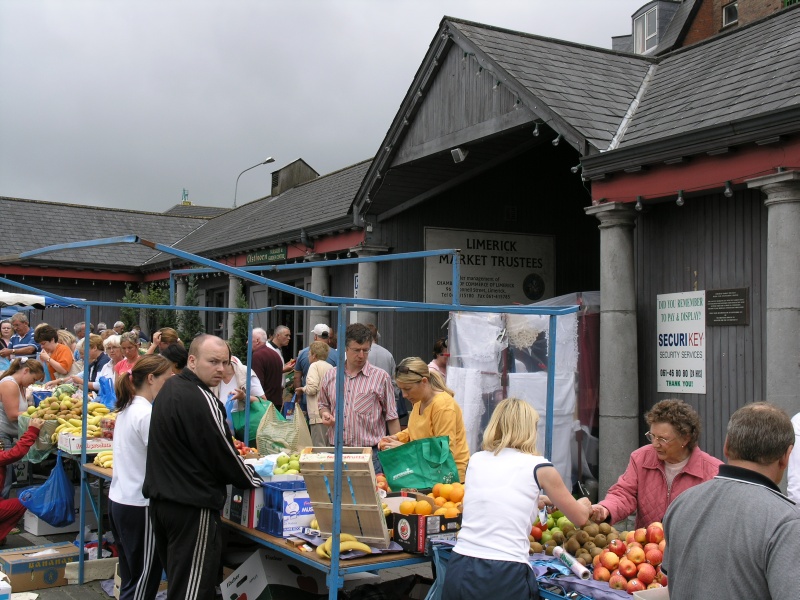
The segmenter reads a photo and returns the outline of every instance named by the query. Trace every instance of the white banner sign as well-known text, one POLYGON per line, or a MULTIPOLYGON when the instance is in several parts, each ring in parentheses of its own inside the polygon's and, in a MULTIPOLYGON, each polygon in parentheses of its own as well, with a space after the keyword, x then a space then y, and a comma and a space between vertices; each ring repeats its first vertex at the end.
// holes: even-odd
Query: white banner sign
MULTIPOLYGON (((463 305, 504 305, 516 303, 528 304, 554 296, 555 277, 555 242, 552 236, 516 234, 498 232, 445 229, 426 227, 425 232, 425 250, 453 248, 461 249, 460 281, 461 289, 460 300, 463 305)), ((448 303, 452 301, 452 255, 425 258, 425 301, 432 303, 448 303)))
POLYGON ((702 394, 706 393, 706 352, 705 291, 657 295, 657 391, 669 393, 687 393, 702 394))

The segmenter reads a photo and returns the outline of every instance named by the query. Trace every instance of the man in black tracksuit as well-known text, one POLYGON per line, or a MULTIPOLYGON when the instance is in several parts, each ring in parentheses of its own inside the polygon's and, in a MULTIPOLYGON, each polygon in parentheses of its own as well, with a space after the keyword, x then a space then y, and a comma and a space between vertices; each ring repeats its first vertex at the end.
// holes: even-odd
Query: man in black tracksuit
POLYGON ((225 365, 230 359, 228 345, 217 336, 203 335, 194 339, 190 347, 187 367, 181 374, 168 379, 153 402, 143 494, 150 499, 150 514, 156 541, 156 548, 168 576, 168 599, 209 600, 214 599, 221 554, 220 512, 226 498, 226 485, 231 484, 242 489, 259 487, 263 481, 249 466, 245 465, 235 449, 226 423, 223 405, 210 390, 222 381, 225 365))

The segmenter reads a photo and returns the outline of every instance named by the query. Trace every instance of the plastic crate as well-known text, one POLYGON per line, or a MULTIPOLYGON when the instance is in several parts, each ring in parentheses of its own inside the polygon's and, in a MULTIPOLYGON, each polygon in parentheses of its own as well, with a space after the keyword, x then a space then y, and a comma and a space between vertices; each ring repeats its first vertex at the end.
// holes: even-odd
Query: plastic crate
POLYGON ((305 492, 306 488, 304 481, 282 481, 264 483, 264 504, 259 513, 256 529, 277 537, 287 537, 299 531, 304 527, 309 525, 314 516, 311 510, 311 504, 306 493, 298 502, 299 513, 286 512, 284 503, 286 492, 305 492))
POLYGON ((280 481, 278 482, 266 482, 262 484, 265 491, 264 508, 272 510, 283 510, 283 493, 286 491, 291 491, 306 490, 306 485, 304 481, 280 481))

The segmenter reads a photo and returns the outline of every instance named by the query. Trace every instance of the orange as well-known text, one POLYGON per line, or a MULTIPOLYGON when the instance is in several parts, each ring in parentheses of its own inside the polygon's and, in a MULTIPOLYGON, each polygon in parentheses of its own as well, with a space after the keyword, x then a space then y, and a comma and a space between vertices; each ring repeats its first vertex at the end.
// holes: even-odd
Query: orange
POLYGON ((419 501, 416 505, 414 512, 418 515, 430 515, 433 511, 431 504, 425 501, 419 501))
POLYGON ((451 490, 449 499, 454 502, 458 503, 463 499, 465 490, 463 485, 459 483, 454 483, 451 490))
POLYGON ((434 497, 434 502, 438 507, 442 507, 446 501, 444 498, 440 497, 436 497, 435 499, 434 497))
POLYGON ((449 501, 442 504, 444 505, 441 505, 445 508, 455 508, 456 506, 456 504, 452 502, 449 501))
POLYGON ((440 515, 444 516, 446 513, 448 509, 441 507, 443 508, 439 508, 432 514, 436 515, 440 515))
POLYGON ((438 495, 445 498, 446 500, 450 500, 450 493, 452 492, 453 486, 450 484, 443 484, 440 489, 438 495))
POLYGON ((445 511, 444 516, 447 518, 454 518, 456 517, 460 514, 458 510, 454 507, 449 507, 444 509, 445 511))
POLYGON ((431 492, 432 493, 427 494, 427 496, 433 499, 434 498, 435 498, 434 494, 431 492))
POLYGON ((443 484, 442 483, 438 483, 433 486, 432 492, 434 496, 435 497, 440 496, 440 490, 443 484))
POLYGON ((399 510, 401 514, 409 515, 410 514, 414 514, 417 502, 412 500, 404 501, 400 504, 399 510))

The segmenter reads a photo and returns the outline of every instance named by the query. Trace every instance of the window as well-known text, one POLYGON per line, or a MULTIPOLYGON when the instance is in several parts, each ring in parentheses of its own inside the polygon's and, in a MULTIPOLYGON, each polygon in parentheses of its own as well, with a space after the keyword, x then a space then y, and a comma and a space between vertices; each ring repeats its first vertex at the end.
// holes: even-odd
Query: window
POLYGON ((738 23, 738 2, 733 2, 723 7, 723 27, 726 27, 738 23))
POLYGON ((634 19, 634 51, 638 54, 643 54, 652 49, 657 45, 657 8, 655 7, 634 19))

